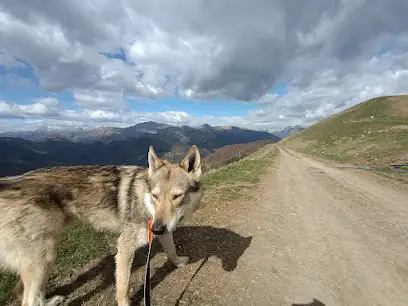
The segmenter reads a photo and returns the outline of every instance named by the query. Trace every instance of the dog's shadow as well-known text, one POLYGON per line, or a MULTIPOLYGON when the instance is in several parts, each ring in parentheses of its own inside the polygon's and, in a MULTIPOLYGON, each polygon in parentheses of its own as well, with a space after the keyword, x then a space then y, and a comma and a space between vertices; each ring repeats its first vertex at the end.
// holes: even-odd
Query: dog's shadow
MULTIPOLYGON (((210 256, 215 256, 221 260, 222 268, 226 271, 233 271, 237 266, 238 261, 252 241, 252 237, 244 237, 232 231, 222 228, 216 228, 208 226, 185 226, 177 229, 174 234, 174 239, 178 255, 184 256, 189 256, 189 263, 193 263, 203 260, 207 260, 210 256)), ((102 277, 102 283, 91 291, 69 302, 69 306, 79 306, 115 282, 115 268, 114 255, 109 255, 104 258, 94 267, 77 277, 73 282, 57 288, 48 294, 51 295, 68 295, 92 279, 102 277)), ((151 283, 152 289, 177 268, 171 262, 166 262, 162 267, 158 268, 152 276, 151 283)), ((136 252, 132 268, 132 272, 145 265, 147 254, 147 246, 136 252)), ((137 305, 143 300, 143 285, 132 297, 132 305, 137 305)), ((163 251, 159 243, 155 240, 152 246, 151 259, 158 253, 163 251)))
POLYGON ((325 304, 320 301, 316 299, 312 299, 314 300, 310 303, 304 304, 292 304, 292 306, 325 306, 325 304))

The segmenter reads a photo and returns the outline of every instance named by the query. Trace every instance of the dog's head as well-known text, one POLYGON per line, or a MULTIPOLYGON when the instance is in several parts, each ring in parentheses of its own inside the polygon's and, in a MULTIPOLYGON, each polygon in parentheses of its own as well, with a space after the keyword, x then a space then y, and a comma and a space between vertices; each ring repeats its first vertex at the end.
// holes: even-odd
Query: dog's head
POLYGON ((152 229, 154 234, 158 235, 173 231, 181 220, 190 216, 197 208, 202 195, 202 187, 200 183, 201 169, 201 163, 199 151, 195 145, 191 147, 182 161, 178 164, 173 164, 158 158, 152 146, 150 146, 148 156, 149 170, 148 168, 149 184, 149 191, 146 195, 145 202, 153 216, 153 224, 152 229))

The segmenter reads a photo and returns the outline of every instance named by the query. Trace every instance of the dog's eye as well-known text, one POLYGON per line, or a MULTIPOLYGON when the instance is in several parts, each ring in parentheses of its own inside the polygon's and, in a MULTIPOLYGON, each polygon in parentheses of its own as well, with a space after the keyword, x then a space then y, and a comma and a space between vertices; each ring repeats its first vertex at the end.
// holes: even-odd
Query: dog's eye
POLYGON ((181 197, 183 194, 176 194, 173 196, 173 200, 175 200, 181 197))
POLYGON ((154 194, 151 194, 154 199, 157 200, 158 199, 158 195, 154 194))

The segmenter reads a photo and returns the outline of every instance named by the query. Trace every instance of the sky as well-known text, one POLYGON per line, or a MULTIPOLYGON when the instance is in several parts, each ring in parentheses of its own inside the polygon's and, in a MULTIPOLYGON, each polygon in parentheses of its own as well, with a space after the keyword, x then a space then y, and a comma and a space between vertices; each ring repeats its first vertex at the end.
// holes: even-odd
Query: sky
POLYGON ((184 124, 195 126, 207 123, 211 125, 232 125, 259 130, 278 130, 290 125, 306 126, 375 96, 408 94, 408 0, 321 0, 299 1, 277 0, 174 0, 170 1, 152 0, 69 0, 0 0, 0 131, 15 130, 30 130, 45 126, 60 127, 128 126, 148 120, 177 125, 184 124))

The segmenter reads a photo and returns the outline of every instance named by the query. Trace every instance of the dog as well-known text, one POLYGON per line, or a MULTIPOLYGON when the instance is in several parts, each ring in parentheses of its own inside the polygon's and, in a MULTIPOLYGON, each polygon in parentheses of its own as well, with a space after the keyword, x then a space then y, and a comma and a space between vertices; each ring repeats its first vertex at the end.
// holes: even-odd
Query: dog
POLYGON ((157 156, 151 145, 148 152, 148 167, 130 166, 100 166, 96 165, 76 166, 63 166, 34 170, 19 176, 0 178, 0 265, 6 269, 17 273, 20 279, 13 291, 14 297, 25 306, 53 306, 62 303, 66 297, 54 296, 45 300, 45 287, 56 259, 56 252, 58 243, 64 230, 74 219, 91 224, 97 230, 110 230, 118 233, 115 276, 116 280, 116 301, 119 306, 129 306, 129 282, 134 254, 137 249, 147 244, 148 235, 147 224, 151 218, 153 235, 158 238, 169 260, 179 267, 188 263, 188 257, 181 257, 177 255, 172 233, 183 218, 190 217, 199 205, 203 191, 200 181, 201 172, 201 160, 198 148, 193 145, 179 164, 169 162, 157 156))

